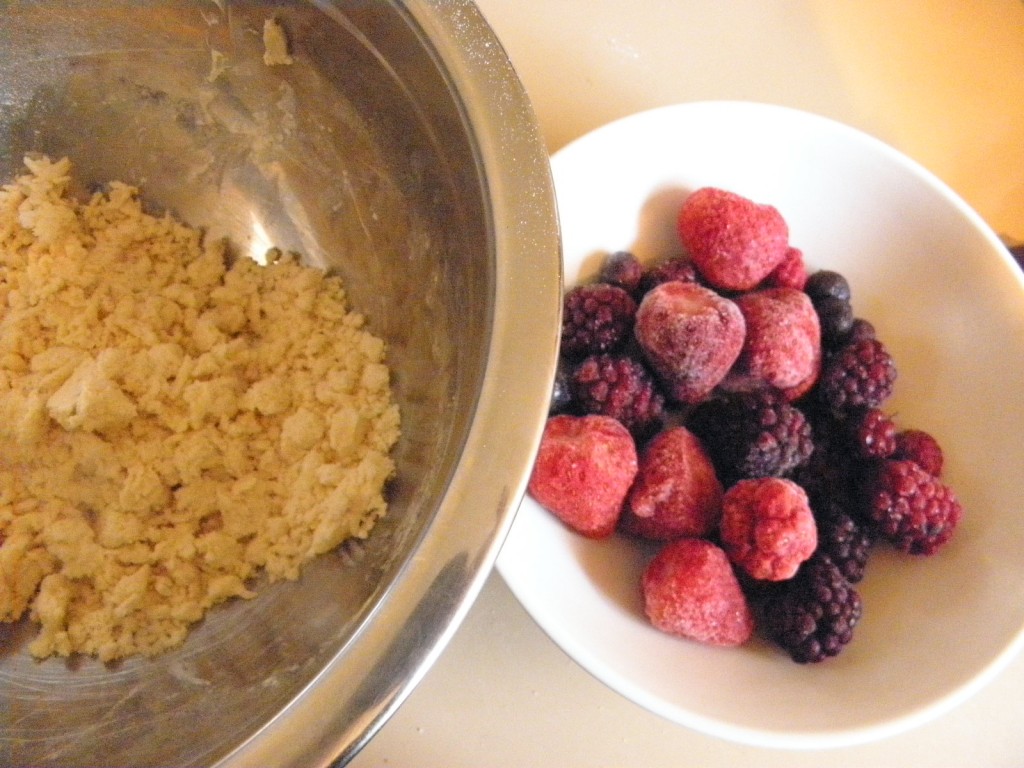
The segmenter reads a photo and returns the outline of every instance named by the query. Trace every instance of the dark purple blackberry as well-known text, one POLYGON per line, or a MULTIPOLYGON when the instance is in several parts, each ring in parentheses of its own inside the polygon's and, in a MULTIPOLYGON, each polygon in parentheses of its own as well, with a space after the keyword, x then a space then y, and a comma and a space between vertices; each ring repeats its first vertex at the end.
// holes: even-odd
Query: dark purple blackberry
POLYGON ((561 354, 571 357, 580 357, 590 354, 598 354, 611 351, 617 348, 630 336, 637 303, 623 288, 603 283, 594 283, 578 286, 568 291, 564 299, 561 341, 561 354))
POLYGON ((609 255, 603 265, 600 275, 601 281, 624 289, 632 295, 636 293, 640 285, 644 272, 643 266, 633 253, 626 251, 619 251, 609 255))
POLYGON ((814 305, 818 315, 821 332, 821 340, 824 347, 828 349, 835 349, 843 345, 847 341, 855 319, 853 308, 849 301, 833 296, 829 296, 814 305))
POLYGON ((907 429, 897 433, 895 439, 895 447, 891 458, 900 459, 907 459, 915 462, 930 474, 936 477, 941 477, 944 463, 944 454, 938 441, 929 433, 919 429, 907 429))
POLYGON ((686 257, 672 257, 646 270, 641 280, 639 288, 640 294, 645 294, 658 285, 668 281, 697 282, 698 278, 697 270, 690 259, 686 257))
POLYGON ((811 427, 803 413, 775 392, 769 390, 746 393, 737 393, 706 401, 693 410, 686 425, 700 438, 724 484, 729 485, 739 479, 787 475, 807 461, 813 448, 811 427))
POLYGON ((855 318, 848 334, 846 343, 848 344, 867 339, 874 339, 878 337, 875 328, 868 320, 861 318, 855 318))
POLYGON ((851 290, 848 282, 844 276, 837 272, 829 270, 819 270, 809 276, 804 289, 815 305, 828 297, 837 298, 849 302, 851 298, 851 290))
POLYGON ((664 398, 658 390, 652 377, 642 363, 627 356, 603 354, 585 358, 571 373, 569 382, 575 406, 583 412, 608 416, 618 420, 637 437, 646 437, 654 431, 660 423, 664 409, 664 398))
POLYGON ((825 404, 836 414, 844 414, 860 408, 878 407, 891 395, 897 374, 894 361, 883 344, 878 339, 865 339, 845 345, 825 361, 818 385, 819 394, 825 404))
POLYGON ((845 510, 844 505, 836 499, 831 499, 813 506, 818 532, 818 550, 829 557, 851 584, 862 581, 875 537, 870 526, 845 510))
POLYGON ((880 459, 889 457, 895 451, 897 430, 895 422, 879 408, 865 408, 852 413, 848 421, 848 430, 851 441, 851 446, 861 459, 880 459))
POLYGON ((862 614, 862 603, 859 593, 827 555, 818 552, 803 564, 792 579, 778 584, 778 588, 769 595, 763 609, 763 626, 769 638, 779 645, 798 663, 816 663, 839 654, 852 639, 854 629, 862 614))

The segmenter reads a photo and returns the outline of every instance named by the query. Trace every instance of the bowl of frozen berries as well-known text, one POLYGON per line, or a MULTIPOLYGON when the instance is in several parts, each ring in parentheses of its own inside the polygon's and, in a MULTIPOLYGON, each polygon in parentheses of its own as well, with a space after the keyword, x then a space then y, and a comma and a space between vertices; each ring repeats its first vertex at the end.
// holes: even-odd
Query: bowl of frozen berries
POLYGON ((674 722, 731 740, 772 747, 824 748, 880 739, 947 712, 997 674, 1024 643, 1024 515, 1019 514, 1024 460, 1024 278, 982 219, 938 178, 889 146, 851 127, 793 109, 753 103, 707 102, 662 107, 615 121, 569 144, 551 158, 563 238, 565 283, 560 362, 550 413, 525 498, 498 560, 498 570, 528 612, 559 646, 589 672, 625 696, 674 722))

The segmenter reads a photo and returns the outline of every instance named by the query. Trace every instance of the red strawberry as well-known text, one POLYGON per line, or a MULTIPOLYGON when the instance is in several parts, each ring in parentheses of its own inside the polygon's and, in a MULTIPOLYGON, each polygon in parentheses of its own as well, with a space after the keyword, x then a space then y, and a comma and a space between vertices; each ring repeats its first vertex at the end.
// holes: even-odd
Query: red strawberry
POLYGON ((652 288, 645 296, 636 312, 634 334, 646 359, 661 378, 670 397, 682 403, 695 403, 707 396, 729 371, 742 348, 745 334, 745 321, 735 303, 707 288, 694 283, 670 281, 652 288))
POLYGON ((677 221, 679 235, 699 272, 709 284, 717 288, 735 291, 750 290, 767 277, 787 256, 789 231, 787 224, 777 209, 769 205, 761 205, 737 194, 712 187, 705 187, 697 190, 687 197, 680 209, 677 221))
POLYGON ((598 415, 578 416, 560 415, 549 418, 544 431, 536 460, 528 485, 529 492, 534 499, 575 531, 590 538, 603 538, 612 534, 617 525, 625 498, 637 472, 637 455, 634 441, 628 430, 614 418, 598 415))
POLYGON ((710 541, 694 538, 682 538, 669 543, 663 547, 646 568, 642 577, 642 589, 646 615, 653 626, 662 631, 712 645, 735 646, 744 643, 752 634, 755 620, 726 554, 710 541))
POLYGON ((716 528, 720 514, 723 489, 711 461, 697 437, 684 427, 674 427, 660 432, 648 445, 640 458, 638 475, 629 494, 620 525, 628 533, 655 540, 668 540, 685 536, 706 536, 716 528))

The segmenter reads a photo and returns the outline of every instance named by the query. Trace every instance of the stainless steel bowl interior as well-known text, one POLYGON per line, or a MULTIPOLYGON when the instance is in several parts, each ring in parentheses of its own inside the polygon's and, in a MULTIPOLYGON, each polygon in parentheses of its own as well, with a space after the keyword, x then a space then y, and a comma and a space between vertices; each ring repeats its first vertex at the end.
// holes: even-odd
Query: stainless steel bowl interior
POLYGON ((180 650, 106 666, 90 659, 32 661, 24 648, 33 632, 27 622, 0 627, 0 763, 7 765, 321 765, 348 760, 402 700, 446 642, 485 578, 520 497, 543 420, 556 355, 560 284, 557 229, 547 161, 525 96, 495 38, 470 2, 269 2, 234 0, 179 2, 23 2, 4 3, 0 32, 0 179, 12 179, 29 151, 71 157, 84 190, 115 178, 141 186, 147 204, 232 241, 239 257, 258 256, 272 243, 342 275, 352 302, 387 341, 403 423, 389 515, 366 543, 344 547, 310 566, 298 582, 269 585, 256 600, 222 606, 201 623, 180 650), (290 41, 293 64, 270 67, 263 62, 262 24, 275 17, 290 41))

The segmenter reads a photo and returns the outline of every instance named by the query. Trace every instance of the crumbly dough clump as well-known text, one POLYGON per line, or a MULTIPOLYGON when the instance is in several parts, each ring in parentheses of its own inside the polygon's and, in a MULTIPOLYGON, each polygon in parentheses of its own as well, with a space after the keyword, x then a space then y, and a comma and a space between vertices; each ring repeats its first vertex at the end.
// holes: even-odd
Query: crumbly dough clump
POLYGON ((29 650, 38 657, 84 653, 108 660, 135 654, 152 655, 178 644, 211 606, 233 597, 252 598, 252 578, 265 571, 270 580, 296 579, 303 564, 351 537, 365 537, 385 510, 384 487, 394 468, 389 452, 399 435, 399 412, 392 400, 384 343, 364 329, 364 317, 349 310, 339 280, 285 257, 263 266, 243 257, 228 263, 223 242, 213 242, 169 216, 155 217, 143 212, 136 189, 116 181, 83 204, 70 197, 71 162, 26 158, 27 173, 0 191, 0 621, 15 621, 27 612, 40 629, 29 650))

